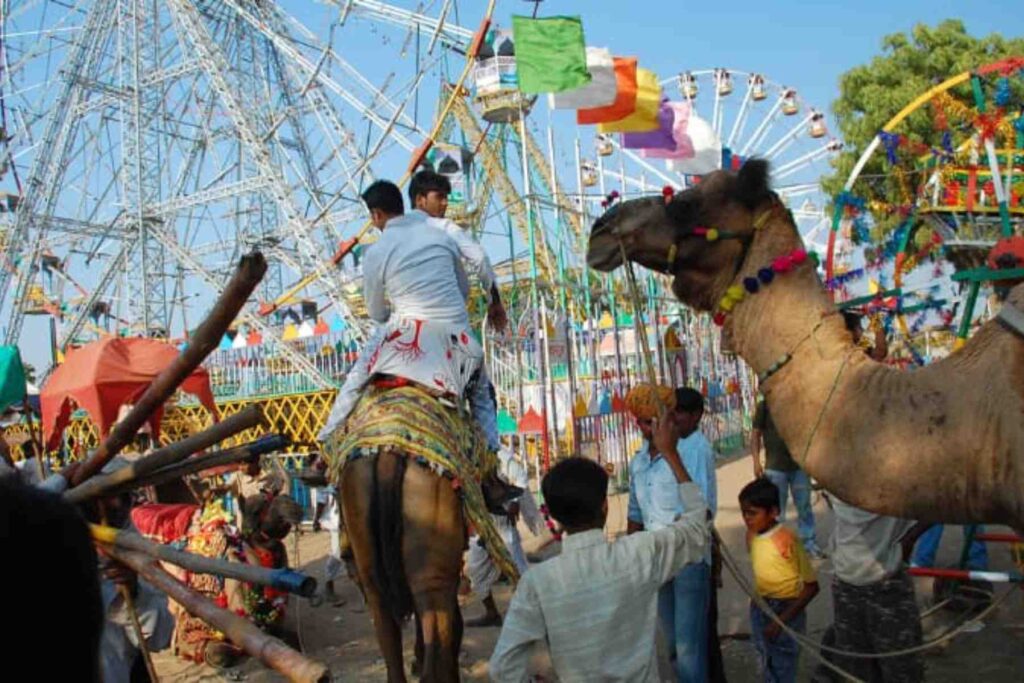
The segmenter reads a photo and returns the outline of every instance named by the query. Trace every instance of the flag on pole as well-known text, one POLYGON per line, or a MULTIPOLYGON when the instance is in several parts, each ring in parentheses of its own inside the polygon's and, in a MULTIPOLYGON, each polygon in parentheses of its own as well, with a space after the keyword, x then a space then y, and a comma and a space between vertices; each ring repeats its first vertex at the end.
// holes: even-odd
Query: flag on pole
POLYGON ((548 92, 561 92, 581 87, 589 83, 591 78, 587 68, 587 58, 582 24, 580 18, 556 16, 537 19, 514 15, 512 19, 519 85, 521 91, 528 94, 548 92))
POLYGON ((589 125, 598 124, 605 121, 613 121, 622 119, 633 113, 636 107, 637 87, 637 59, 633 57, 624 58, 615 57, 613 61, 616 80, 616 98, 612 104, 602 107, 583 109, 577 110, 577 124, 582 125, 589 125))
POLYGON ((649 132, 622 133, 622 146, 627 149, 642 149, 675 150, 677 145, 673 136, 674 120, 675 116, 673 108, 669 102, 663 102, 657 114, 658 128, 649 132))
POLYGON ((598 129, 599 133, 626 132, 643 132, 655 130, 659 127, 658 114, 660 108, 662 92, 661 86, 656 74, 648 69, 637 68, 637 91, 634 111, 623 119, 599 123, 598 129))
POLYGON ((614 103, 617 95, 616 78, 613 57, 608 49, 595 47, 586 47, 587 68, 591 78, 590 83, 575 89, 549 95, 549 104, 552 109, 582 109, 609 106, 614 103))
POLYGON ((722 145, 720 139, 710 124, 696 115, 691 113, 687 126, 686 134, 689 138, 694 152, 694 157, 685 159, 670 159, 665 163, 669 169, 681 173, 693 175, 703 175, 722 168, 722 145))
POLYGON ((671 102, 665 103, 661 106, 672 108, 673 114, 672 137, 675 145, 670 149, 664 149, 651 146, 641 149, 641 155, 646 158, 679 159, 685 159, 692 158, 695 154, 692 143, 687 133, 687 127, 691 113, 691 106, 689 102, 671 102))
POLYGON ((17 346, 0 346, 0 413, 15 404, 22 402, 26 396, 26 381, 24 369, 19 351, 17 346))

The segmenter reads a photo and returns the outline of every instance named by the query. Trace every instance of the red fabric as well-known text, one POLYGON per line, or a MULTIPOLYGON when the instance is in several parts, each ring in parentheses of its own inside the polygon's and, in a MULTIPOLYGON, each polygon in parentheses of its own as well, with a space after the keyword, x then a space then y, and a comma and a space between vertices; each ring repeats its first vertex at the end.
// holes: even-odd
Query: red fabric
MULTIPOLYGON (((116 420, 121 406, 137 399, 160 372, 180 354, 177 348, 165 342, 142 338, 111 338, 100 340, 68 352, 66 361, 52 373, 40 393, 44 438, 48 449, 59 447, 62 431, 69 423, 74 404, 84 409, 105 438, 116 420)), ((181 385, 181 390, 196 396, 212 414, 215 421, 219 419, 207 371, 198 367, 181 385)), ((154 439, 158 436, 162 410, 157 410, 150 420, 154 439)))
POLYGON ((190 527, 193 516, 199 509, 199 505, 189 504, 143 504, 132 509, 130 514, 133 524, 140 533, 150 539, 164 544, 174 542, 186 535, 190 527))

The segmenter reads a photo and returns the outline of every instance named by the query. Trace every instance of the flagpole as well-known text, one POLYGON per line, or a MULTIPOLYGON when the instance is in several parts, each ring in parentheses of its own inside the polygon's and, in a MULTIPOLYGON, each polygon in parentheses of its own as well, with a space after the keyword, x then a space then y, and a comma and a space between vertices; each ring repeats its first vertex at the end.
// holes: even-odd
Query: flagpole
POLYGON ((531 195, 528 157, 526 145, 526 136, 525 115, 520 97, 519 108, 519 134, 523 176, 523 194, 525 199, 531 267, 531 300, 535 337, 535 347, 539 373, 541 401, 543 465, 546 472, 550 465, 550 449, 548 429, 548 415, 545 356, 541 346, 540 330, 544 330, 544 345, 547 341, 546 328, 540 327, 545 322, 541 319, 537 283, 539 275, 538 270, 535 233, 536 227, 533 214, 533 203, 531 195))

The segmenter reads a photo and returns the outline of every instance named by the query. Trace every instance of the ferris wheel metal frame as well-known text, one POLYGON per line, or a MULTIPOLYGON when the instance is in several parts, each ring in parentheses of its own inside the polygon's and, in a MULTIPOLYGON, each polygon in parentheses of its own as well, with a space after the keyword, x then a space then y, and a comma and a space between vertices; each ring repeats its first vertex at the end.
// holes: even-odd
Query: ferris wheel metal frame
MULTIPOLYGON (((708 121, 723 146, 742 159, 756 156, 772 162, 772 178, 774 189, 789 205, 805 239, 811 247, 825 250, 824 236, 828 228, 824 194, 817 177, 807 177, 807 171, 841 150, 843 143, 829 135, 823 111, 805 102, 796 89, 772 80, 761 73, 722 68, 683 71, 676 76, 661 80, 662 89, 677 88, 684 101, 688 102, 697 114, 708 121), (742 94, 735 92, 737 80, 746 83, 742 94), (710 101, 707 112, 699 108, 700 103, 710 101), (734 108, 727 105, 738 97, 741 102, 734 108), (758 110, 763 104, 768 110, 758 110)), ((588 198, 591 204, 603 201, 608 182, 618 182, 621 196, 658 192, 663 185, 686 187, 693 183, 693 176, 659 167, 657 159, 645 158, 636 150, 624 148, 616 137, 599 134, 596 139, 596 161, 583 160, 583 165, 597 175, 600 196, 588 198), (610 168, 602 159, 616 150, 621 154, 618 169, 610 168)))
MULTIPOLYGON (((961 133, 965 137, 944 155, 932 153, 935 163, 919 186, 909 208, 911 212, 903 222, 927 223, 950 236, 960 233, 966 223, 987 225, 1004 238, 1019 234, 1024 224, 1020 209, 1011 211, 1008 200, 1008 186, 1013 178, 1013 160, 1004 174, 993 136, 982 135, 979 146, 977 126, 980 119, 973 119, 961 133), (950 211, 948 221, 937 215, 930 205, 936 204, 940 193, 940 174, 945 165, 954 163, 955 157, 969 147, 973 149, 972 166, 987 166, 995 207, 979 207, 977 213, 964 211, 966 221, 955 211, 950 211), (1015 220, 1010 213, 1019 214, 1015 220)), ((861 153, 843 187, 843 193, 852 193, 867 163, 887 142, 892 145, 902 125, 909 117, 959 86, 970 85, 972 103, 976 114, 985 114, 987 103, 981 78, 1001 74, 1004 78, 1013 71, 1024 75, 1024 57, 1017 56, 994 61, 955 75, 928 89, 909 102, 883 126, 861 153)), ((903 296, 920 296, 919 291, 907 288, 905 280, 917 261, 909 250, 912 246, 913 229, 906 229, 902 235, 893 263, 893 289, 839 303, 847 306, 865 304, 880 296, 893 296, 901 300, 894 313, 897 326, 915 359, 921 362, 914 346, 912 330, 906 315, 927 308, 927 303, 910 306, 902 305, 903 296)), ((984 274, 975 269, 952 275, 951 280, 967 285, 966 297, 952 297, 956 306, 963 304, 953 349, 961 347, 967 340, 984 274)), ((849 244, 840 244, 840 229, 843 219, 842 207, 837 204, 832 219, 828 239, 825 267, 826 278, 832 279, 837 272, 836 256, 851 251, 849 244)), ((957 244, 978 249, 990 248, 995 241, 978 240, 966 234, 957 244)), ((1024 128, 1018 120, 1015 126, 1018 130, 1018 147, 1024 128)), ((1000 274, 986 273, 997 278, 1000 274)))
MULTIPOLYGON (((275 3, 250 4, 237 0, 77 0, 55 17, 49 0, 1 3, 0 112, 14 120, 4 131, 3 150, 16 185, 0 223, 5 228, 0 281, 0 314, 6 318, 5 341, 18 342, 33 286, 39 287, 42 257, 58 257, 61 287, 73 282, 78 299, 59 328, 57 347, 64 348, 87 326, 97 303, 110 302, 137 333, 170 336, 179 318, 187 333, 186 304, 200 286, 215 294, 223 285, 232 260, 249 248, 260 247, 282 272, 264 296, 271 299, 285 289, 285 277, 298 279, 308 298, 327 300, 358 338, 364 322, 350 310, 354 274, 324 256, 365 220, 358 190, 375 177, 374 167, 383 156, 415 154, 433 134, 408 111, 443 58, 454 53, 460 61, 475 33, 450 20, 459 7, 451 0, 421 4, 416 11, 369 0, 328 1, 336 14, 325 36, 312 31, 275 3), (337 28, 352 31, 365 20, 404 36, 403 55, 415 36, 418 50, 401 76, 397 68, 375 81, 335 48, 337 28), (23 24, 34 39, 19 46, 14 41, 23 24)), ((313 364, 281 341, 279 331, 250 309, 243 319, 320 387, 329 385, 313 364)), ((494 10, 493 0, 482 12, 486 21, 494 10)))

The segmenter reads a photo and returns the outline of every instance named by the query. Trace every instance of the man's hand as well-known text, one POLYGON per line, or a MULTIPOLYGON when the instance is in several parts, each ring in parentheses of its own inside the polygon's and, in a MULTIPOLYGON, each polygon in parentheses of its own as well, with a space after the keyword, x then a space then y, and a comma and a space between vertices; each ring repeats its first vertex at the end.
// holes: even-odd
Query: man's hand
POLYGON ((120 587, 124 587, 134 596, 137 591, 137 576, 135 572, 123 564, 110 558, 104 558, 102 565, 101 572, 102 576, 111 581, 120 587))
POLYGON ((764 474, 764 467, 759 457, 755 456, 754 463, 754 475, 755 479, 763 478, 764 474))
POLYGON ((781 628, 777 622, 773 621, 763 629, 763 634, 766 640, 773 641, 782 633, 781 628))
POLYGON ((494 332, 501 334, 506 330, 508 324, 507 315, 504 307, 500 300, 495 299, 488 305, 488 324, 494 332))
POLYGON ((653 420, 653 427, 652 438, 654 445, 658 452, 666 456, 670 453, 676 453, 676 446, 681 437, 681 432, 675 420, 666 415, 664 418, 653 420))

